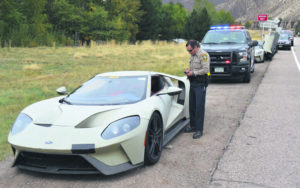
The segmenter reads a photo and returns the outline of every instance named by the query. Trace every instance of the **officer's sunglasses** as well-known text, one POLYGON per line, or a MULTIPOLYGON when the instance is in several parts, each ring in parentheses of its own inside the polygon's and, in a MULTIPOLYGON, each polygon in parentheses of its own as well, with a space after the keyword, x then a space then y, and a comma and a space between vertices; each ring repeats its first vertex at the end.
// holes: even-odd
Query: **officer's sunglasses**
POLYGON ((192 50, 186 50, 190 53, 195 49, 190 49, 192 50))

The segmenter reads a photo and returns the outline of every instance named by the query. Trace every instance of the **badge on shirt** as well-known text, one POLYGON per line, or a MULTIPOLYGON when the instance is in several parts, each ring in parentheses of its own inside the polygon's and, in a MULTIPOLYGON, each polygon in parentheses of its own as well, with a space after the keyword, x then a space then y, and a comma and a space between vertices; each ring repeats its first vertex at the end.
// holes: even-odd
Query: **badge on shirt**
POLYGON ((202 54, 203 63, 204 62, 208 62, 208 58, 207 54, 202 54))

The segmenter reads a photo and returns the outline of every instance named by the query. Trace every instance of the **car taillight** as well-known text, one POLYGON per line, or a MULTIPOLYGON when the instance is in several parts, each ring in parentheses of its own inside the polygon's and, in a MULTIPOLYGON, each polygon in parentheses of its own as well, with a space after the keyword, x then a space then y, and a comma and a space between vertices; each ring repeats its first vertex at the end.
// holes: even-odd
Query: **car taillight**
POLYGON ((226 64, 230 64, 232 62, 230 60, 226 60, 225 62, 226 64))

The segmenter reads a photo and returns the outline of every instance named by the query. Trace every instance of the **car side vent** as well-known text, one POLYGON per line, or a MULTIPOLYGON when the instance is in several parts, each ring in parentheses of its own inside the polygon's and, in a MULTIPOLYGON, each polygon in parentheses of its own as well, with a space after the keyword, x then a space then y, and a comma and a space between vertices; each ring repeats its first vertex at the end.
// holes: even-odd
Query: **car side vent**
POLYGON ((44 127, 51 127, 53 125, 51 124, 34 124, 36 125, 44 127))

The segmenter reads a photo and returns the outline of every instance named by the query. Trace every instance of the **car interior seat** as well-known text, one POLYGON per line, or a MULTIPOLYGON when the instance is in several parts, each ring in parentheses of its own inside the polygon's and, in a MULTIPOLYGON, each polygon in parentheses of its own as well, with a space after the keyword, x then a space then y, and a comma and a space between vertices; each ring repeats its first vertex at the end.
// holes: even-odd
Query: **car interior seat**
POLYGON ((164 82, 160 76, 152 76, 151 79, 151 95, 152 95, 158 92, 162 89, 163 89, 164 85, 164 82))

